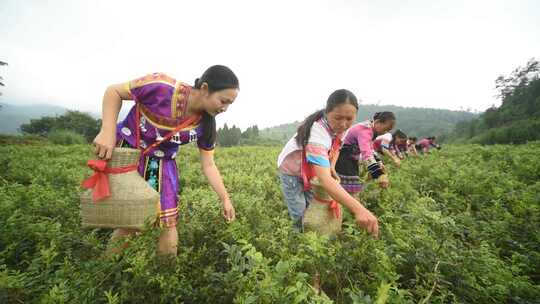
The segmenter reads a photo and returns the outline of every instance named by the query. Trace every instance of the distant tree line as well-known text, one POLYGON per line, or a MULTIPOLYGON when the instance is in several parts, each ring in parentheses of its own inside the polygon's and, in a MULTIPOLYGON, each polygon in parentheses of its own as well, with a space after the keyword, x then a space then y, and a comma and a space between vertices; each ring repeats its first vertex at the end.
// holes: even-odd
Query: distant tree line
MULTIPOLYGON (((68 111, 60 116, 47 116, 36 119, 32 119, 29 123, 21 125, 20 129, 23 134, 30 134, 45 137, 56 143, 71 144, 90 143, 99 132, 101 125, 101 120, 94 118, 88 114, 77 111, 68 111)), ((250 126, 244 131, 234 125, 230 129, 227 124, 217 130, 217 145, 227 147, 241 145, 268 145, 277 144, 278 142, 269 139, 261 138, 259 134, 259 129, 257 125, 250 126)))
POLYGON ((246 130, 242 132, 240 128, 239 128, 234 125, 229 128, 227 124, 223 124, 225 125, 217 130, 217 144, 220 146, 227 147, 241 145, 272 145, 279 144, 279 141, 264 138, 260 136, 259 129, 257 125, 250 126, 246 130))
POLYGON ((50 138, 51 139, 62 138, 59 143, 78 143, 91 142, 99 132, 101 125, 101 120, 93 118, 89 114, 77 111, 67 111, 65 114, 53 117, 47 116, 37 119, 32 119, 29 123, 21 125, 20 129, 23 134, 32 134, 50 138))
MULTIPOLYGON (((451 133, 458 122, 469 121, 477 117, 478 115, 465 110, 460 111, 456 111, 441 109, 404 107, 389 105, 377 105, 361 104, 358 111, 357 121, 364 121, 370 119, 374 113, 384 111, 391 111, 396 115, 397 119, 396 129, 404 131, 409 136, 420 137, 437 136, 440 141, 444 141, 445 136, 451 133)), ((296 132, 297 128, 301 122, 297 121, 293 123, 284 124, 269 128, 264 129, 260 132, 262 137, 273 139, 284 143, 292 137, 296 132)))

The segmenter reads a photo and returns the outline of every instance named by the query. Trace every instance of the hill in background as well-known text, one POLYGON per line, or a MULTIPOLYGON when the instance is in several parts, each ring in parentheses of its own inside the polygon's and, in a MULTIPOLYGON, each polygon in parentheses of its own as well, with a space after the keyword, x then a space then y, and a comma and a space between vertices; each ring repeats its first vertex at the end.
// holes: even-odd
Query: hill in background
MULTIPOLYGON (((411 108, 388 105, 362 105, 358 117, 359 122, 365 120, 372 116, 375 112, 386 111, 391 111, 395 113, 397 117, 397 128, 401 129, 407 134, 411 136, 423 137, 433 135, 441 137, 452 132, 457 123, 461 122, 470 121, 477 117, 477 114, 464 111, 455 111, 439 109, 421 108, 411 108)), ((47 116, 58 116, 64 114, 68 109, 63 107, 45 104, 27 105, 16 105, 4 103, 0 103, 0 134, 15 134, 19 133, 19 128, 21 124, 28 123, 31 119, 35 119, 47 116)), ((296 131, 299 121, 291 123, 280 125, 260 130, 260 137, 268 139, 276 140, 283 142, 289 139, 296 131)), ((99 114, 94 113, 89 114, 95 118, 99 118, 99 114)), ((121 113, 118 117, 123 117, 128 113, 121 113)), ((127 108, 121 111, 126 112, 127 108)))
MULTIPOLYGON (((397 124, 396 128, 403 130, 409 136, 423 137, 435 135, 439 137, 443 137, 453 131, 457 123, 472 120, 478 116, 477 114, 465 111, 456 111, 440 109, 404 107, 389 105, 361 105, 358 117, 358 121, 363 121, 369 119, 375 112, 390 111, 395 112, 397 119, 397 124)), ((300 122, 279 125, 261 130, 260 135, 267 138, 283 141, 287 140, 295 133, 300 122)))
POLYGON ((448 139, 455 142, 489 144, 526 143, 527 141, 540 140, 540 62, 532 58, 525 66, 516 68, 510 75, 498 77, 495 83, 499 93, 499 97, 502 101, 501 106, 497 107, 494 106, 488 109, 477 118, 471 121, 460 123, 456 126, 454 133, 450 134, 448 139))
POLYGON ((4 103, 0 103, 0 134, 18 134, 18 129, 22 124, 30 122, 31 119, 36 119, 45 116, 54 116, 61 115, 68 110, 64 107, 46 104, 24 105, 16 105, 4 103))
MULTIPOLYGON (((37 119, 48 116, 51 117, 59 116, 64 114, 70 109, 60 106, 48 104, 17 104, 0 102, 0 134, 20 134, 19 127, 23 124, 29 123, 31 119, 37 119)), ((119 118, 125 117, 129 111, 129 107, 122 107, 119 118)), ((89 115, 96 119, 100 119, 101 115, 98 113, 94 113, 90 112, 89 115)))

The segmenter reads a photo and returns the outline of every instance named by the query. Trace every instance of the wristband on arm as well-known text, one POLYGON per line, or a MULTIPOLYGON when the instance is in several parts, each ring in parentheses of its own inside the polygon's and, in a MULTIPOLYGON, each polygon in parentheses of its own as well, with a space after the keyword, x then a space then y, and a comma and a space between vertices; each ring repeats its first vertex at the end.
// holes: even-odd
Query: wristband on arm
POLYGON ((372 178, 375 179, 380 178, 378 177, 384 174, 382 168, 378 162, 373 162, 367 166, 367 168, 372 178))

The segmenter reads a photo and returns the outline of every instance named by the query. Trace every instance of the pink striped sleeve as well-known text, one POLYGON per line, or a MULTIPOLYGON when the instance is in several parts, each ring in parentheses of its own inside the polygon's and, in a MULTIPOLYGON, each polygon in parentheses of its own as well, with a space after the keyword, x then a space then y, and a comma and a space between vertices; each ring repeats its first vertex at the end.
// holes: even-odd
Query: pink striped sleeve
POLYGON ((322 167, 330 167, 330 162, 327 148, 321 145, 314 144, 312 143, 308 143, 305 148, 306 156, 308 163, 318 165, 322 167))

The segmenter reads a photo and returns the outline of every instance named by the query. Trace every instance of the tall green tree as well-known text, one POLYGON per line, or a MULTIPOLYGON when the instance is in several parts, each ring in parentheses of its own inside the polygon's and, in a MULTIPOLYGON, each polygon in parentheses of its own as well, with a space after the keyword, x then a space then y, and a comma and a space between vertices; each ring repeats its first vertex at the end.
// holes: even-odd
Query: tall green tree
POLYGON ((455 130, 451 136, 454 140, 475 142, 484 144, 507 143, 524 143, 530 140, 540 140, 540 62, 532 58, 524 66, 514 69, 508 76, 499 76, 495 81, 495 86, 498 91, 498 96, 503 101, 500 107, 493 106, 488 109, 477 119, 464 123, 456 125, 455 130))
POLYGON ((246 139, 254 139, 259 137, 259 130, 257 125, 253 125, 255 126, 248 127, 245 131, 241 133, 241 138, 246 139))
POLYGON ((540 72, 540 62, 534 59, 536 58, 531 58, 526 64, 525 66, 516 68, 510 75, 506 76, 502 75, 497 78, 495 82, 496 84, 496 89, 499 91, 497 96, 504 101, 513 94, 514 91, 518 88, 522 88, 528 85, 532 81, 539 78, 540 72))
POLYGON ((98 134, 102 120, 95 119, 88 114, 77 111, 68 111, 64 114, 56 117, 44 117, 37 119, 32 119, 30 123, 21 125, 20 129, 24 133, 46 136, 51 132, 57 130, 69 130, 83 136, 89 143, 98 134))
POLYGON ((234 125, 230 128, 229 128, 226 123, 223 128, 218 129, 217 134, 217 140, 219 145, 222 146, 228 147, 238 145, 242 136, 242 134, 241 129, 237 127, 234 125))

